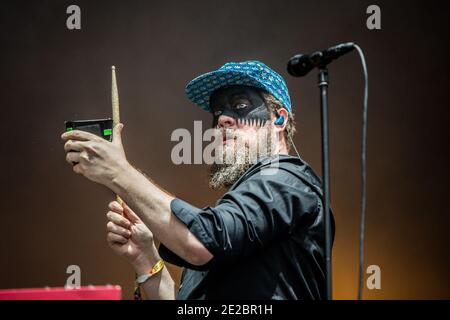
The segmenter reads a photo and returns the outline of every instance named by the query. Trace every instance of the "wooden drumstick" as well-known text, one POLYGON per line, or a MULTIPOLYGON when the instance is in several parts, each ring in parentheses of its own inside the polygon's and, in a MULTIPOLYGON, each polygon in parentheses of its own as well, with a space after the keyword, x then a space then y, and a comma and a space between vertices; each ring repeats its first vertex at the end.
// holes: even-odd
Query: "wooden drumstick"
POLYGON ((115 66, 111 66, 112 72, 112 86, 111 90, 112 104, 112 109, 113 127, 115 127, 119 122, 120 124, 120 116, 119 97, 116 77, 115 66))
MULTIPOLYGON (((112 72, 112 87, 111 89, 112 107, 113 129, 117 124, 121 123, 120 122, 120 116, 119 97, 116 77, 115 66, 111 66, 112 72)), ((117 194, 116 196, 116 200, 121 204, 122 204, 122 200, 117 194)))

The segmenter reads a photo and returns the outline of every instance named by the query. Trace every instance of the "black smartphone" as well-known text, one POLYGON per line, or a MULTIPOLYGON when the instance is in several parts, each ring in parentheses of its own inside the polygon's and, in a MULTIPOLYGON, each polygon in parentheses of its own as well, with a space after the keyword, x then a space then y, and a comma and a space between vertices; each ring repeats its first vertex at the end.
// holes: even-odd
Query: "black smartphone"
POLYGON ((112 141, 112 136, 113 120, 109 118, 107 119, 101 119, 85 120, 65 121, 66 131, 80 130, 92 133, 101 137, 108 141, 112 141))

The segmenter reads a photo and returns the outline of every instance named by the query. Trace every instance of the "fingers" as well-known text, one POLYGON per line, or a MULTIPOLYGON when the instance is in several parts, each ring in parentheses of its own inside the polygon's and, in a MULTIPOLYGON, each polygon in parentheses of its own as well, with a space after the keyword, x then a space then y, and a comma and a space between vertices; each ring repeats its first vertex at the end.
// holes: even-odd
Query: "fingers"
POLYGON ((120 145, 122 145, 122 138, 121 136, 124 125, 121 123, 120 123, 115 126, 114 125, 113 132, 113 143, 120 145))
POLYGON ((66 155, 66 161, 70 164, 79 163, 80 161, 80 152, 68 152, 66 155))
POLYGON ((111 201, 108 206, 110 210, 119 214, 123 216, 128 219, 131 223, 139 222, 141 221, 140 219, 128 205, 127 206, 125 202, 122 202, 122 206, 119 202, 115 201, 111 201))
POLYGON ((91 148, 90 146, 91 142, 87 141, 68 140, 64 145, 64 148, 65 152, 75 151, 80 152, 86 150, 90 150, 91 148))
POLYGON ((68 140, 64 145, 64 149, 67 154, 66 155, 66 160, 69 164, 73 164, 79 163, 82 159, 86 160, 90 160, 90 154, 87 152, 91 152, 93 151, 93 147, 91 146, 91 142, 84 141, 80 141, 68 140))
POLYGON ((107 229, 109 232, 117 234, 122 236, 126 238, 129 238, 131 235, 131 231, 125 228, 115 224, 111 221, 110 220, 107 224, 107 229))
POLYGON ((76 163, 73 163, 73 171, 78 174, 83 174, 84 170, 83 172, 83 169, 80 164, 76 163))
POLYGON ((124 215, 133 223, 135 223, 142 220, 140 220, 140 219, 128 205, 124 202, 122 203, 123 211, 124 215))
POLYGON ((107 216, 108 220, 119 226, 124 227, 122 228, 129 229, 131 226, 131 224, 129 220, 120 214, 112 211, 108 211, 107 216))
POLYGON ((131 236, 131 231, 128 229, 132 226, 130 222, 126 217, 122 216, 123 210, 122 206, 116 201, 112 201, 109 205, 110 211, 106 214, 109 221, 107 224, 107 231, 108 229, 107 237, 107 241, 110 246, 126 244, 128 240, 131 236))
POLYGON ((113 201, 108 204, 109 209, 112 211, 120 214, 123 215, 124 209, 117 201, 113 201))
POLYGON ((80 173, 82 172, 81 167, 79 163, 83 161, 90 161, 90 159, 89 155, 85 152, 70 152, 66 154, 66 162, 73 165, 74 166, 73 168, 76 173, 80 173))
POLYGON ((107 241, 110 246, 111 246, 118 243, 119 244, 126 244, 128 241, 128 239, 122 236, 115 233, 109 232, 107 234, 107 241))
POLYGON ((92 133, 91 133, 84 131, 78 130, 74 130, 72 131, 66 132, 61 135, 62 140, 66 141, 70 140, 85 141, 100 141, 104 138, 102 138, 92 133))

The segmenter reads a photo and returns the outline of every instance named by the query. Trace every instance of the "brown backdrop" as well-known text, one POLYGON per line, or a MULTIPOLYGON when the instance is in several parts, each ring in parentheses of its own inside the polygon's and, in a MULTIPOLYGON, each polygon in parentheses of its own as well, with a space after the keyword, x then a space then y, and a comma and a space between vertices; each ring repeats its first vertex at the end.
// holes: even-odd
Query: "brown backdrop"
MULTIPOLYGON (((380 265, 382 273, 382 290, 365 291, 365 298, 375 299, 450 298, 449 249, 448 162, 447 144, 449 115, 447 101, 449 82, 445 32, 448 28, 448 14, 442 2, 378 1, 382 11, 382 30, 370 31, 365 26, 368 1, 167 1, 163 4, 149 1, 76 1, 82 11, 82 31, 69 31, 66 27, 66 8, 73 1, 2 1, 0 10, 1 166, 0 288, 55 286, 65 285, 67 265, 76 264, 82 268, 82 285, 116 283, 123 286, 126 299, 131 297, 133 274, 128 265, 109 250, 105 242, 105 216, 107 203, 114 197, 109 191, 74 174, 65 162, 61 135, 65 120, 110 117, 110 65, 117 65, 125 146, 130 161, 167 189, 198 206, 214 203, 220 193, 207 190, 205 165, 172 165, 170 134, 176 128, 184 127, 193 130, 193 120, 210 121, 209 115, 190 104, 184 96, 184 85, 194 76, 220 66, 227 61, 260 59, 286 77, 297 116, 298 130, 295 141, 303 157, 320 173, 320 114, 315 72, 302 79, 290 78, 285 71, 286 61, 296 52, 308 52, 346 41, 356 41, 366 51, 370 80, 368 162, 367 263, 380 265)), ((334 297, 342 299, 355 298, 357 288, 359 200, 360 139, 363 81, 357 53, 351 53, 330 66, 330 99, 332 204, 338 224, 334 250, 334 297)))

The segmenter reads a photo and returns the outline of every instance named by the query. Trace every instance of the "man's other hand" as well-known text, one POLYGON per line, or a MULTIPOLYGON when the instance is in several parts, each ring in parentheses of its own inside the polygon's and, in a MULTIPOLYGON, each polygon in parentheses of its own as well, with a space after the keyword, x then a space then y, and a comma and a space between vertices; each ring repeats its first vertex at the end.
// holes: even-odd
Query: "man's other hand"
POLYGON ((106 215, 108 220, 107 227, 107 240, 108 244, 116 254, 123 257, 130 262, 138 274, 146 274, 159 259, 159 256, 153 242, 153 234, 143 222, 124 202, 120 205, 116 200, 109 204, 109 210, 106 215))

